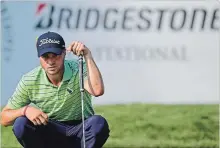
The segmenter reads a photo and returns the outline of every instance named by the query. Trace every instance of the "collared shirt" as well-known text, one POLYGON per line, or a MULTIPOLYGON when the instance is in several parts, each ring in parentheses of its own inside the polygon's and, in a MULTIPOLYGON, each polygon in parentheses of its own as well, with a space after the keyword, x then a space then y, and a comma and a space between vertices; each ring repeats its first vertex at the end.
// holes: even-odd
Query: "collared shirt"
MULTIPOLYGON (((64 73, 63 78, 59 87, 52 84, 48 79, 46 74, 44 70, 41 66, 37 67, 28 73, 22 76, 22 77, 18 84, 14 93, 9 100, 7 105, 13 109, 18 109, 26 105, 30 104, 40 109, 45 113, 48 114, 49 118, 59 121, 80 120, 82 116, 81 107, 81 95, 79 81, 79 70, 77 61, 69 61, 65 60, 64 65, 64 73)), ((86 118, 94 114, 94 112, 91 101, 91 96, 85 89, 83 94, 84 98, 84 114, 85 118, 86 118)), ((85 80, 87 75, 86 65, 84 62, 83 69, 84 73, 83 74, 85 80)))

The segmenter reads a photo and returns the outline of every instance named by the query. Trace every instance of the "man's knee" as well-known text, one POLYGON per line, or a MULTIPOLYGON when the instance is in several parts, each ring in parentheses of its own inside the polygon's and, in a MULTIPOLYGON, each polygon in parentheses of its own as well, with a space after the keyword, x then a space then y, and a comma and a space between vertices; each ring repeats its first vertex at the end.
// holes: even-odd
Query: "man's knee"
POLYGON ((18 138, 22 138, 26 132, 26 131, 28 127, 33 129, 31 130, 34 130, 34 127, 31 127, 30 123, 31 124, 29 120, 28 119, 28 118, 21 116, 23 117, 18 117, 15 121, 13 125, 13 131, 16 137, 18 138))
POLYGON ((91 116, 88 120, 88 127, 92 127, 93 134, 98 135, 99 135, 99 134, 108 136, 110 131, 109 128, 109 126, 105 118, 100 115, 95 115, 91 116))

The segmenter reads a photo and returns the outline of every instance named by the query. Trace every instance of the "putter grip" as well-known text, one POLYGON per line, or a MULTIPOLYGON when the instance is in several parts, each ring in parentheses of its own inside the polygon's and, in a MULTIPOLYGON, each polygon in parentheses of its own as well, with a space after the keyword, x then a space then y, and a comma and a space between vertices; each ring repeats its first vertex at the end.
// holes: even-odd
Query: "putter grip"
POLYGON ((83 55, 81 55, 83 54, 79 55, 79 72, 80 86, 80 91, 84 91, 84 84, 83 71, 83 55))

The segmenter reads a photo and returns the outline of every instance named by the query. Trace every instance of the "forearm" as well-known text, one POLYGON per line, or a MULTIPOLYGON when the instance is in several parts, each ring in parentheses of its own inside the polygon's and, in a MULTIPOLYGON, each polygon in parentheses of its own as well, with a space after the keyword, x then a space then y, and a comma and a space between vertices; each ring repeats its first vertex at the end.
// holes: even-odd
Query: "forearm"
POLYGON ((88 85, 89 88, 93 95, 98 96, 102 95, 104 92, 104 86, 102 76, 97 66, 94 61, 93 57, 92 56, 90 52, 89 54, 88 54, 84 57, 86 62, 87 68, 88 85))
POLYGON ((5 126, 9 126, 13 124, 16 118, 21 117, 19 116, 23 116, 23 112, 24 108, 21 108, 19 109, 12 110, 12 109, 3 110, 1 113, 1 125, 5 126))

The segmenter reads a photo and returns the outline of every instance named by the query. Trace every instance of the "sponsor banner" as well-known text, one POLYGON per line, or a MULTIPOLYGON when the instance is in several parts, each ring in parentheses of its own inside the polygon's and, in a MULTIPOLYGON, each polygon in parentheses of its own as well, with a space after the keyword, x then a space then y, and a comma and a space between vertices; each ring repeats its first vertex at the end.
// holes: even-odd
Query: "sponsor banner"
MULTIPOLYGON (((22 75, 30 70, 39 64, 36 49, 36 38, 42 33, 49 31, 55 31, 62 35, 66 42, 67 46, 73 41, 79 40, 89 47, 102 73, 105 84, 105 95, 94 99, 95 104, 121 103, 136 102, 161 103, 217 103, 219 96, 219 43, 220 39, 219 35, 220 25, 220 5, 215 1, 150 1, 119 1, 104 2, 96 0, 96 2, 84 1, 69 1, 60 2, 56 1, 42 2, 2 2, 2 42, 1 49, 2 75, 1 79, 2 89, 2 102, 4 105, 13 92, 22 75)), ((67 59, 77 58, 78 57, 68 54, 67 59)))

